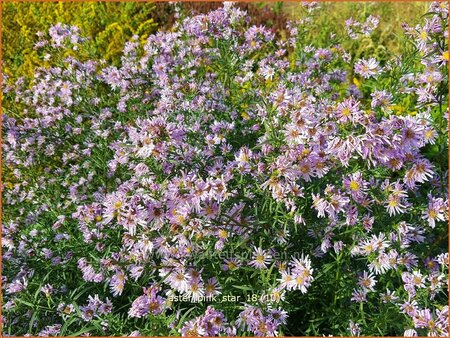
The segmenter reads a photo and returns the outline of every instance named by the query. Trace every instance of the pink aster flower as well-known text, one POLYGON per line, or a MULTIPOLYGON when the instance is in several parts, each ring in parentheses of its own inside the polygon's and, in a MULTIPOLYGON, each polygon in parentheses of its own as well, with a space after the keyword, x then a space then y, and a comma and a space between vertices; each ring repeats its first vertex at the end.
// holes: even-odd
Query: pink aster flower
POLYGON ((249 262, 249 265, 258 269, 267 269, 267 264, 268 264, 272 261, 272 257, 271 254, 261 248, 254 247, 253 258, 253 260, 249 262))
POLYGON ((435 198, 430 195, 428 195, 429 202, 428 205, 427 209, 423 211, 423 215, 422 218, 427 221, 428 221, 428 225, 432 228, 436 227, 435 226, 435 222, 438 221, 445 221, 445 213, 447 212, 446 208, 446 204, 442 198, 435 198))
POLYGON ((362 287, 363 289, 371 291, 374 291, 374 287, 377 281, 376 280, 372 273, 368 274, 367 271, 364 271, 363 275, 359 277, 358 285, 362 287))
POLYGON ((418 310, 415 314, 413 318, 414 324, 416 328, 426 328, 432 326, 434 327, 435 324, 432 315, 431 311, 428 309, 424 309, 422 310, 418 310))
POLYGON ((367 290, 363 289, 354 289, 352 293, 351 301, 357 302, 358 303, 362 303, 367 301, 366 297, 367 295, 367 290))
POLYGON ((351 175, 345 178, 343 183, 344 183, 345 188, 349 191, 352 197, 355 201, 360 201, 364 198, 365 192, 366 192, 368 183, 362 179, 362 173, 360 172, 356 172, 351 175))
POLYGON ((125 283, 127 279, 126 275, 125 274, 122 270, 118 269, 115 274, 111 277, 110 282, 110 286, 113 296, 117 296, 121 295, 124 289, 125 283))
POLYGON ((371 58, 367 60, 363 59, 358 60, 355 65, 355 73, 360 75, 365 78, 375 77, 381 70, 381 69, 378 63, 374 58, 371 58))
POLYGON ((406 210, 407 205, 404 203, 403 199, 399 196, 394 194, 390 194, 386 202, 386 208, 390 216, 391 216, 404 213, 406 210))
POLYGON ((354 323, 351 319, 349 322, 349 327, 350 335, 353 336, 360 336, 361 331, 360 327, 358 323, 354 323))

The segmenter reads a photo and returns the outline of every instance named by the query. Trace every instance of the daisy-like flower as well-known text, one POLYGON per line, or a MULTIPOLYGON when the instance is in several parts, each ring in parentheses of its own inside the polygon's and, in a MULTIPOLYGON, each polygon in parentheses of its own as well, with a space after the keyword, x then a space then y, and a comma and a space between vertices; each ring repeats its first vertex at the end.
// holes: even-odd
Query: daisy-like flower
POLYGON ((413 301, 407 301, 401 304, 400 305, 400 309, 401 313, 404 313, 411 317, 413 317, 418 310, 417 301, 415 300, 411 300, 413 301))
POLYGON ((111 277, 110 284, 111 291, 114 297, 115 296, 119 296, 122 294, 127 278, 125 274, 122 270, 118 269, 115 274, 111 277))
POLYGON ((372 273, 368 274, 367 271, 364 271, 363 275, 359 277, 358 285, 362 287, 363 289, 371 291, 374 291, 374 286, 375 286, 377 281, 376 280, 372 273))
POLYGON ((374 91, 371 95, 372 99, 371 104, 371 108, 373 109, 377 107, 380 107, 384 109, 386 107, 390 104, 392 100, 392 95, 388 92, 383 90, 381 91, 374 91))
POLYGON ((351 319, 349 322, 349 327, 350 335, 353 336, 360 336, 361 330, 358 323, 354 323, 351 319))
POLYGON ((410 277, 406 279, 407 283, 409 283, 419 288, 424 288, 426 279, 419 271, 413 271, 413 273, 408 276, 410 277))
POLYGON ((390 267, 395 269, 397 266, 398 256, 398 252, 394 249, 395 250, 390 250, 388 254, 386 255, 387 263, 388 263, 390 267))
POLYGON ((371 240, 364 240, 364 241, 355 246, 351 251, 352 255, 362 255, 367 256, 376 250, 371 240))
POLYGON ((398 263, 405 266, 408 270, 410 270, 415 267, 417 266, 417 257, 413 254, 409 252, 408 252, 398 258, 398 263))
POLYGON ((337 192, 331 194, 328 198, 329 198, 329 201, 326 210, 327 213, 332 217, 339 213, 339 212, 343 212, 350 201, 351 200, 339 191, 335 191, 337 192))
POLYGON ((105 209, 103 215, 103 223, 106 224, 110 223, 112 220, 119 216, 121 211, 124 210, 125 202, 125 196, 121 193, 116 192, 111 194, 107 195, 103 203, 105 207, 105 209))
POLYGON ((268 318, 270 320, 276 324, 286 324, 286 321, 288 317, 288 312, 284 311, 286 310, 278 309, 273 309, 269 311, 268 318))
POLYGON ((375 218, 370 216, 371 215, 364 215, 362 219, 362 224, 365 230, 367 231, 371 231, 373 226, 373 224, 375 220, 375 218))
POLYGON ((435 326, 435 322, 433 319, 432 312, 428 309, 427 308, 422 310, 418 310, 415 314, 413 318, 414 324, 416 328, 433 328, 433 330, 435 326))
POLYGON ((280 282, 279 289, 295 290, 299 290, 303 293, 307 293, 307 289, 310 285, 313 279, 312 275, 313 271, 311 267, 311 262, 308 256, 304 257, 303 254, 300 259, 294 257, 289 263, 290 268, 280 270, 281 278, 277 280, 280 282))
POLYGON ((192 302, 196 302, 203 298, 204 296, 204 288, 203 284, 200 280, 192 279, 188 282, 188 286, 186 291, 188 295, 189 295, 192 302))
POLYGON ((235 258, 229 258, 231 259, 226 259, 223 264, 222 267, 224 271, 229 271, 227 270, 233 271, 237 269, 241 266, 241 263, 239 259, 235 258))
POLYGON ((292 123, 285 125, 285 129, 283 132, 285 136, 285 139, 288 144, 292 146, 301 144, 305 143, 306 138, 307 140, 307 135, 305 135, 301 129, 297 126, 297 124, 292 123))
POLYGON ((7 294, 11 294, 20 292, 27 289, 28 284, 28 280, 25 278, 23 277, 20 279, 13 280, 9 285, 8 283, 6 289, 7 293, 7 294))
POLYGON ((184 271, 180 270, 176 271, 174 271, 167 277, 167 281, 173 289, 183 293, 188 291, 190 278, 189 274, 184 273, 184 271))
POLYGON ((308 256, 309 255, 303 256, 303 253, 300 259, 296 258, 292 258, 291 262, 288 264, 292 267, 292 272, 296 274, 303 274, 304 276, 308 276, 312 275, 313 270, 311 267, 311 262, 308 256))
POLYGON ((363 22, 362 29, 362 33, 367 36, 369 36, 372 32, 374 30, 378 27, 379 21, 380 21, 378 16, 370 15, 369 15, 364 23, 363 22))
POLYGON ((165 213, 161 203, 159 202, 151 202, 147 204, 147 213, 148 221, 150 222, 154 222, 156 228, 158 228, 162 225, 165 215, 165 213))
POLYGON ((438 221, 445 221, 446 205, 443 200, 442 198, 435 198, 430 195, 428 195, 429 201, 427 209, 423 212, 422 220, 423 219, 427 221, 428 221, 428 225, 432 228, 436 227, 435 226, 435 222, 438 221))
POLYGON ((430 283, 430 290, 434 291, 434 290, 442 288, 444 279, 445 279, 445 275, 444 274, 440 274, 436 272, 431 274, 427 277, 427 279, 430 283))
POLYGON ((328 204, 326 200, 318 195, 314 195, 316 194, 312 193, 313 202, 313 206, 316 210, 318 212, 318 216, 321 217, 325 217, 325 211, 328 206, 328 204))
POLYGON ((352 293, 351 301, 358 302, 356 303, 361 303, 366 302, 367 292, 367 290, 365 289, 354 289, 352 293))
POLYGON ((281 278, 277 280, 280 282, 280 289, 282 289, 286 288, 287 290, 291 290, 293 287, 293 283, 294 277, 291 275, 289 269, 280 271, 281 275, 281 278))
POLYGON ((426 87, 420 87, 415 89, 415 91, 418 97, 417 101, 422 104, 425 103, 436 102, 436 99, 433 91, 433 87, 429 86, 424 86, 426 87))
POLYGON ((376 251, 381 252, 383 252, 385 248, 389 247, 389 243, 390 242, 386 241, 386 237, 384 233, 380 233, 378 236, 374 234, 375 235, 372 235, 370 239, 366 239, 359 242, 359 244, 352 249, 352 254, 354 255, 356 254, 366 256, 370 255, 371 253, 376 251))
POLYGON ((248 172, 250 171, 250 167, 249 163, 251 160, 253 155, 251 150, 247 147, 242 147, 239 152, 239 153, 235 155, 235 159, 238 164, 238 169, 242 172, 248 172))
POLYGON ((275 69, 267 65, 263 65, 259 70, 260 75, 262 75, 263 76, 265 80, 272 80, 275 74, 275 69))
POLYGON ((54 292, 54 288, 49 284, 45 284, 41 289, 40 291, 44 293, 46 297, 48 297, 54 292))
POLYGON ((389 243, 386 239, 386 235, 383 233, 379 233, 378 235, 374 234, 371 237, 371 238, 374 248, 380 252, 384 250, 385 248, 389 247, 389 243))
POLYGON ((137 247, 145 253, 150 253, 152 252, 154 247, 153 243, 150 238, 148 238, 145 234, 141 236, 140 236, 139 240, 137 244, 137 247))
POLYGON ((424 145, 424 131, 425 127, 420 121, 418 117, 414 116, 409 116, 401 117, 402 128, 401 129, 401 137, 402 135, 401 141, 403 146, 407 147, 416 148, 424 145))
POLYGON ((181 335, 184 336, 190 337, 197 336, 197 337, 206 335, 206 330, 200 325, 199 321, 194 319, 194 320, 189 321, 185 322, 183 326, 180 330, 181 335))
POLYGON ((272 257, 271 254, 261 248, 258 248, 254 247, 253 257, 253 260, 249 262, 249 265, 258 269, 266 269, 268 264, 272 261, 272 257))
POLYGON ((106 314, 111 313, 113 309, 113 305, 110 299, 106 298, 105 302, 100 302, 97 309, 98 314, 102 315, 106 314))
POLYGON ((380 293, 380 296, 384 304, 385 303, 393 303, 394 301, 398 300, 398 298, 395 294, 395 291, 391 291, 388 289, 387 288, 386 293, 380 293))
POLYGON ((424 260, 424 263, 425 267, 429 269, 429 270, 434 272, 439 270, 439 266, 436 260, 432 258, 428 257, 424 260))
MULTIPOLYGON (((427 24, 425 25, 419 29, 416 35, 416 44, 417 46, 421 52, 425 52, 427 49, 427 45, 430 39, 430 33, 428 25, 427 24)), ((428 19, 427 22, 428 24, 428 19)))
POLYGON ((140 146, 136 148, 136 156, 140 157, 141 158, 147 158, 151 156, 155 148, 155 146, 152 140, 152 136, 148 135, 141 138, 141 142, 140 146))
POLYGON ((210 297, 215 296, 221 294, 220 287, 220 286, 216 278, 214 277, 210 278, 209 278, 205 285, 205 295, 206 297, 210 297))
POLYGON ((53 336, 58 336, 60 333, 62 325, 60 324, 53 324, 55 325, 51 325, 47 326, 42 330, 38 333, 38 336, 46 337, 53 336))
POLYGON ((359 121, 362 116, 362 112, 359 108, 360 102, 356 100, 352 97, 350 97, 337 105, 336 112, 337 117, 339 122, 344 123, 349 121, 354 123, 358 121, 359 121))
POLYGON ((355 73, 360 75, 364 78, 368 78, 375 77, 381 70, 381 69, 378 63, 375 58, 371 58, 367 60, 361 59, 357 61, 354 68, 355 72, 355 73))
POLYGON ((298 275, 294 275, 294 277, 292 281, 291 280, 292 289, 296 290, 300 290, 302 293, 306 293, 307 291, 307 287, 309 287, 311 278, 308 277, 303 275, 304 274, 296 274, 298 275))
POLYGON ((403 213, 406 211, 406 206, 403 201, 402 198, 397 195, 393 194, 390 194, 386 202, 386 208, 390 216, 403 213))
POLYGON ((70 304, 60 303, 57 308, 58 313, 63 316, 65 315, 69 315, 75 312, 75 306, 72 304, 70 304))
POLYGON ((143 289, 144 294, 135 299, 132 304, 128 312, 128 316, 132 318, 141 318, 149 314, 157 315, 163 312, 165 305, 166 299, 158 295, 159 287, 153 285, 143 289))
POLYGON ((425 143, 434 144, 438 136, 438 134, 434 128, 426 128, 424 131, 424 139, 425 143))
POLYGON ((382 253, 368 265, 370 273, 371 272, 373 272, 377 275, 383 274, 391 268, 391 266, 388 261, 386 253, 382 253))
POLYGON ((365 192, 367 189, 367 182, 362 179, 362 173, 360 172, 356 172, 351 175, 345 178, 343 183, 344 183, 345 188, 349 191, 352 197, 355 201, 360 201, 364 198, 365 192))
POLYGON ((429 161, 425 160, 417 160, 412 167, 412 168, 407 171, 405 175, 404 181, 406 185, 413 188, 416 183, 423 183, 427 181, 433 177, 433 167, 429 161))

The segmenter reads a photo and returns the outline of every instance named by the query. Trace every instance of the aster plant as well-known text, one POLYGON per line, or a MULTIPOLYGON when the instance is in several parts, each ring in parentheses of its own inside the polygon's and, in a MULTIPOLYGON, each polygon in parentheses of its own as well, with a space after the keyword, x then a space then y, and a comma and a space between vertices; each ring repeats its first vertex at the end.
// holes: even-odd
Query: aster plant
MULTIPOLYGON (((52 67, 37 69, 34 78, 3 85, 4 100, 15 103, 3 114, 3 335, 194 335, 198 336, 235 335, 448 335, 447 251, 448 169, 448 68, 447 3, 433 3, 420 26, 405 26, 405 52, 381 63, 374 58, 354 60, 335 38, 325 49, 303 39, 302 30, 307 29, 308 20, 287 25, 287 39, 278 39, 270 29, 247 25, 246 13, 225 2, 223 7, 202 15, 178 19, 171 30, 151 34, 143 46, 137 36, 125 45, 120 67, 89 59, 89 40, 81 37, 77 28, 59 24, 43 35, 35 46, 52 67)), ((374 31, 379 20, 371 16, 365 22, 347 21, 348 40, 374 31)), ((317 5, 307 5, 312 14, 317 5)))

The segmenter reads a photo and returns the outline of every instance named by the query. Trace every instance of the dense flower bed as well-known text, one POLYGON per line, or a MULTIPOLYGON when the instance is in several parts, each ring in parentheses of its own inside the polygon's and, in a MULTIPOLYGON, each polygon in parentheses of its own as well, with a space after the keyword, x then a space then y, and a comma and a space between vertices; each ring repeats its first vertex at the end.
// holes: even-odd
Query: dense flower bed
MULTIPOLYGON (((104 62, 65 57, 67 50, 82 50, 85 38, 79 36, 76 26, 54 25, 36 46, 52 67, 39 69, 31 83, 20 81, 3 89, 5 100, 15 103, 3 115, 3 333, 10 335, 259 335, 448 335, 447 251, 448 169, 448 48, 446 3, 433 3, 422 25, 404 28, 410 47, 384 64, 373 58, 356 60, 331 38, 329 48, 317 48, 301 39, 309 20, 289 24, 287 40, 276 39, 273 32, 261 26, 246 26, 245 13, 229 4, 209 13, 177 21, 171 31, 152 34, 142 48, 138 36, 125 45, 120 68, 104 62)), ((347 21, 349 40, 372 34, 379 20, 371 15, 365 22, 347 21)))

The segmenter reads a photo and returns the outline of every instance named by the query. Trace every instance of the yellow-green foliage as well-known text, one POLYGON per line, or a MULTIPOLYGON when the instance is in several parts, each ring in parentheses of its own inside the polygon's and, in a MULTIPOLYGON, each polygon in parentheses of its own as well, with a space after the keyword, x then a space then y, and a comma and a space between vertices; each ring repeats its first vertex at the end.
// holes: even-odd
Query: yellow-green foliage
MULTIPOLYGON (((307 32, 309 36, 307 40, 312 41, 317 45, 329 44, 329 37, 331 33, 335 33, 339 37, 343 37, 342 44, 345 49, 349 51, 356 57, 365 57, 372 56, 381 59, 387 57, 387 52, 396 53, 401 52, 403 42, 404 32, 402 28, 402 23, 406 23, 410 25, 415 25, 428 8, 431 2, 416 2, 412 1, 404 2, 360 2, 320 2, 320 8, 313 13, 314 21, 317 25, 315 30, 307 32), (363 21, 369 15, 379 16, 380 22, 377 29, 371 37, 364 38, 357 43, 347 37, 344 29, 346 20, 350 18, 359 21, 363 21)), ((283 4, 283 10, 294 19, 300 19, 307 14, 300 3, 287 2, 283 4)))
POLYGON ((91 2, 63 2, 55 3, 7 2, 3 4, 2 21, 3 29, 2 46, 4 70, 13 80, 21 76, 31 76, 34 68, 42 63, 33 47, 37 39, 36 32, 41 31, 47 31, 52 24, 61 23, 78 26, 82 30, 82 35, 93 39, 93 45, 96 53, 99 57, 116 64, 120 58, 120 54, 125 42, 129 40, 132 35, 137 34, 144 38, 156 30, 157 25, 151 17, 151 13, 156 6, 151 3, 145 3, 129 2, 125 3, 91 2))

